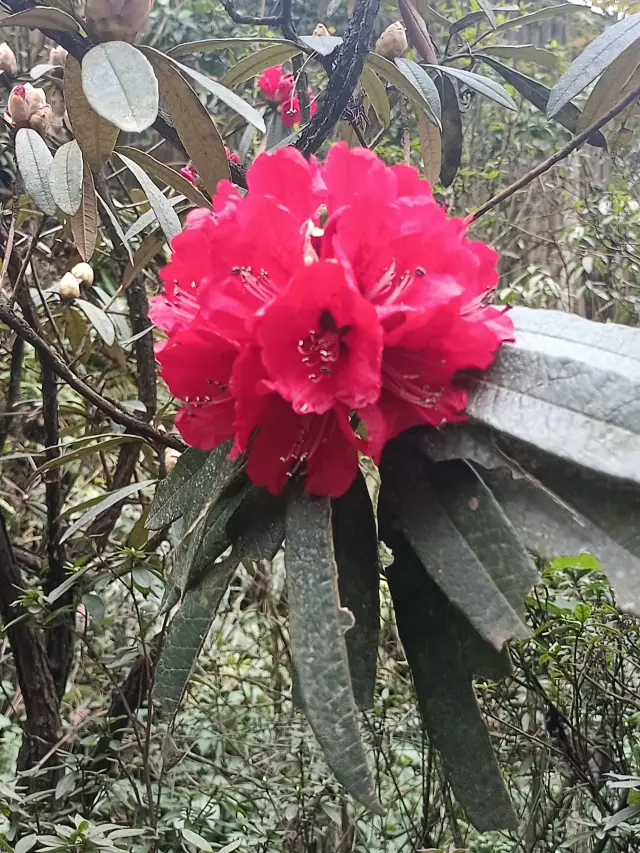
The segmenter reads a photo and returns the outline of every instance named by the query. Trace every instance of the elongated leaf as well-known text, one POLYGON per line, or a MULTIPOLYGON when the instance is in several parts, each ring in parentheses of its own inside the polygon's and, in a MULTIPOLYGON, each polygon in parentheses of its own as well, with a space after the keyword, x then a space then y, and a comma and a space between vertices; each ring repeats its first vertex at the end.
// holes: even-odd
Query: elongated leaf
POLYGON ((117 217, 108 204, 96 193, 96 197, 105 213, 110 220, 115 232, 122 242, 131 263, 134 257, 133 256, 129 242, 125 235, 121 225, 117 217))
POLYGON ((22 26, 32 29, 49 29, 76 33, 80 31, 80 25, 68 12, 48 6, 36 6, 0 19, 0 27, 22 26))
POLYGON ((167 51, 167 55, 177 58, 181 56, 202 52, 217 51, 236 48, 250 48, 256 44, 287 44, 291 43, 287 39, 251 37, 239 37, 237 38, 216 38, 200 40, 177 45, 167 51))
POLYGON ((291 497, 287 509, 285 557, 292 655, 306 716, 336 777, 355 798, 376 812, 382 811, 374 790, 359 732, 356 707, 351 684, 344 634, 344 613, 341 609, 338 592, 337 573, 331 534, 331 508, 329 499, 308 496, 298 489, 291 497))
POLYGON ((535 567, 508 520, 487 490, 464 461, 431 465, 407 443, 401 441, 388 445, 383 455, 381 468, 382 482, 380 502, 393 517, 429 574, 453 604, 460 608, 479 634, 499 650, 512 636, 524 636, 527 632, 520 615, 525 595, 535 581, 535 567))
POLYGON ((443 74, 437 82, 442 106, 442 146, 440 180, 442 186, 446 187, 450 186, 461 163, 463 138, 462 131, 462 122, 455 82, 443 74))
POLYGON ((115 330, 111 321, 105 312, 100 308, 87 300, 81 299, 76 299, 73 305, 83 312, 95 330, 105 343, 110 346, 115 342, 115 330))
POLYGON ((442 163, 442 141, 440 132, 436 126, 419 114, 418 117, 418 128, 420 145, 424 174, 426 178, 432 186, 437 182, 440 175, 442 163))
POLYGON ((612 106, 624 96, 624 91, 640 66, 640 45, 632 44, 606 69, 596 84, 588 99, 578 123, 577 131, 580 132, 602 117, 612 106))
POLYGON ((434 64, 438 63, 434 46, 427 28, 425 20, 410 0, 398 0, 398 5, 407 33, 409 44, 413 46, 424 61, 434 64))
POLYGON ((427 4, 426 0, 413 0, 413 4, 426 23, 436 23, 447 28, 449 27, 450 21, 431 6, 427 4))
POLYGON ((89 104, 82 87, 82 73, 80 64, 70 55, 66 57, 64 73, 64 94, 66 107, 75 138, 82 151, 84 158, 94 172, 99 171, 113 151, 119 131, 116 126, 102 118, 89 104))
POLYGON ((477 829, 482 832, 498 829, 516 829, 517 823, 474 693, 468 666, 461 656, 460 641, 457 635, 455 610, 425 573, 420 571, 420 565, 408 548, 395 547, 393 565, 387 572, 400 636, 410 666, 422 716, 428 732, 441 756, 445 771, 458 800, 477 829))
POLYGON ((27 192, 33 200, 43 212, 49 215, 56 215, 56 204, 51 191, 49 180, 49 174, 53 158, 42 137, 34 130, 27 128, 22 128, 17 131, 15 142, 15 152, 17 164, 27 192))
POLYGON ((86 529, 98 516, 111 507, 117 504, 130 495, 141 491, 153 485, 157 481, 153 480, 147 480, 142 482, 128 485, 109 493, 106 497, 99 502, 95 504, 86 512, 81 515, 65 532, 60 541, 64 542, 77 532, 86 529))
POLYGON ((124 146, 116 150, 118 154, 122 153, 141 167, 145 172, 154 176, 185 197, 198 207, 211 207, 211 202, 193 185, 175 170, 143 151, 129 146, 124 146))
POLYGON ((520 61, 531 62, 545 68, 552 69, 556 67, 557 63, 557 56, 550 51, 531 44, 502 44, 483 47, 483 52, 488 55, 520 61))
POLYGON ((159 530, 182 516, 192 501, 191 482, 193 478, 202 468, 206 461, 208 454, 195 448, 188 448, 180 457, 174 469, 162 480, 158 484, 153 501, 146 520, 146 528, 154 530, 159 530))
POLYGON ((489 0, 477 0, 478 4, 481 8, 493 30, 497 28, 497 23, 494 11, 489 0))
POLYGON ((94 183, 93 176, 86 161, 83 165, 83 179, 82 200, 79 208, 70 220, 72 233, 75 245, 83 260, 87 263, 91 258, 95 248, 98 229, 98 223, 97 200, 94 183))
POLYGON ((585 88, 633 43, 638 42, 637 49, 640 50, 640 13, 622 19, 608 28, 589 45, 572 64, 552 89, 547 107, 547 116, 552 117, 568 102, 585 88))
POLYGON ((126 289, 131 283, 150 262, 163 248, 166 242, 164 236, 159 236, 153 233, 146 236, 140 245, 133 258, 124 270, 122 281, 122 287, 126 289))
POLYGON ((301 52, 301 48, 293 42, 270 45, 248 55, 231 67, 223 77, 221 83, 229 88, 233 88, 259 74, 267 68, 284 62, 301 52))
POLYGON ((426 99, 425 91, 415 85, 413 80, 408 78, 394 63, 375 53, 370 53, 366 60, 366 64, 402 93, 408 97, 425 111, 429 120, 438 123, 437 115, 433 112, 433 108, 426 99))
POLYGON ((342 37, 328 35, 320 36, 300 36, 298 40, 313 52, 323 56, 327 56, 334 52, 343 42, 342 37))
POLYGON ((475 11, 467 14, 449 26, 449 32, 452 36, 460 32, 469 27, 476 26, 481 21, 487 20, 484 11, 475 11))
MULTIPOLYGON (((150 226, 153 226, 152 233, 157 229, 158 225, 156 215, 154 209, 149 209, 136 220, 127 230, 124 235, 127 242, 150 226)), ((175 209, 180 203, 185 201, 184 196, 176 196, 167 199, 168 203, 175 209)))
POLYGON ((181 226, 177 214, 167 199, 141 167, 131 159, 119 152, 118 156, 134 175, 138 181, 148 199, 162 230, 169 241, 180 232, 181 226))
POLYGON ((429 75, 416 63, 410 60, 398 58, 394 60, 396 66, 401 72, 411 83, 414 87, 422 93, 424 100, 427 105, 426 116, 439 128, 441 128, 441 105, 438 91, 435 84, 429 75))
POLYGON ((380 572, 377 531, 373 509, 364 477, 360 471, 353 484, 343 497, 336 499, 332 502, 332 519, 333 541, 338 574, 339 603, 353 614, 355 623, 347 632, 345 638, 352 686, 357 705, 364 710, 372 708, 375 688, 378 645, 380 629, 380 607, 379 594, 380 572))
POLYGON ((468 411, 476 420, 551 454, 599 473, 640 483, 640 334, 635 329, 613 324, 599 324, 563 312, 518 308, 513 311, 517 343, 502 346, 494 367, 480 378, 472 380, 468 411))
POLYGON ((58 207, 66 214, 73 215, 79 208, 82 200, 83 180, 83 162, 82 153, 77 142, 74 140, 61 146, 55 154, 49 173, 49 180, 52 195, 58 207))
POLYGON ((387 127, 390 122, 390 106, 385 87, 381 80, 371 68, 365 65, 360 78, 361 85, 367 96, 380 123, 383 127, 387 127))
MULTIPOLYGON (((245 119, 262 133, 266 130, 263 118, 256 109, 226 87, 195 70, 178 62, 174 58, 165 56, 171 64, 181 72, 185 74, 245 119)), ((151 48, 145 47, 140 49, 150 58, 160 53, 151 48)))
POLYGON ((532 13, 520 16, 504 22, 498 25, 497 31, 502 31, 525 25, 526 26, 544 20, 552 19, 563 16, 570 13, 581 11, 585 12, 585 7, 569 2, 539 9, 532 13))
POLYGON ((82 59, 82 84, 84 93, 92 109, 103 118, 122 130, 129 132, 142 132, 152 125, 157 116, 159 104, 158 84, 151 65, 138 49, 127 43, 113 41, 101 44, 91 49, 82 59))
MULTIPOLYGON (((545 114, 550 93, 550 89, 532 78, 512 68, 508 67, 491 57, 483 55, 479 57, 493 68, 522 95, 539 110, 545 114)), ((556 114, 553 119, 573 133, 577 133, 577 128, 581 113, 573 103, 569 102, 562 107, 556 114)), ((598 131, 590 136, 587 143, 596 147, 606 147, 606 140, 602 133, 598 131)))
POLYGON ((514 101, 502 85, 489 78, 461 69, 455 68, 448 66, 433 66, 439 69, 444 73, 458 79, 469 88, 477 92, 507 108, 516 111, 517 107, 514 101))
MULTIPOLYGON (((100 452, 104 452, 115 449, 123 444, 142 440, 138 436, 124 435, 108 436, 96 436, 102 440, 93 443, 93 442, 77 449, 70 451, 49 460, 37 468, 30 477, 28 481, 28 486, 31 487, 46 471, 65 466, 71 461, 100 452)), ((2 457, 3 460, 8 457, 2 457)))
POLYGON ((155 51, 148 54, 158 78, 163 99, 180 137, 190 157, 195 164, 203 184, 213 197, 220 180, 229 179, 229 166, 224 144, 216 126, 194 91, 167 57, 155 51))

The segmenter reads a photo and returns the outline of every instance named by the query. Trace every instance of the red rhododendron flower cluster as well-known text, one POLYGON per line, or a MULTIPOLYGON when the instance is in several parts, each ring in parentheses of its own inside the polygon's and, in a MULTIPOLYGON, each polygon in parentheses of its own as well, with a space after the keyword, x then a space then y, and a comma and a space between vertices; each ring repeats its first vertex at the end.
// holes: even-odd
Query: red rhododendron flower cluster
POLYGON ((342 143, 333 147, 323 165, 288 147, 258 157, 247 173, 249 193, 243 197, 230 182, 220 182, 212 210, 191 211, 184 231, 173 240, 173 257, 163 272, 165 294, 152 302, 152 320, 169 335, 157 352, 163 376, 173 394, 185 402, 175 422, 187 443, 205 450, 233 438, 232 456, 248 453, 247 472, 253 481, 277 494, 292 474, 303 469, 309 493, 338 496, 349 487, 357 471, 359 450, 377 460, 386 442, 407 428, 423 423, 436 427, 465 419, 466 391, 451 381, 460 369, 487 369, 502 341, 512 339, 513 327, 504 309, 487 305, 487 296, 497 283, 496 254, 484 244, 467 240, 464 220, 448 218, 414 168, 403 166, 387 167, 367 149, 351 149, 342 143))
MULTIPOLYGON (((285 127, 291 128, 300 122, 300 103, 295 88, 295 80, 291 73, 284 72, 282 66, 274 66, 265 70, 258 79, 258 86, 266 100, 279 105, 278 109, 285 127)), ((310 87, 307 91, 309 99, 310 115, 314 115, 317 110, 317 103, 310 87)))

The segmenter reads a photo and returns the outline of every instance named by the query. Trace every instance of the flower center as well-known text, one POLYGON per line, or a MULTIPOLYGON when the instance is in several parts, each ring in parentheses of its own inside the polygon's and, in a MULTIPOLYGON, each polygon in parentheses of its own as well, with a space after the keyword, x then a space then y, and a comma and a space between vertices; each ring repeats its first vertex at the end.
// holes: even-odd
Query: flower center
POLYGON ((393 366, 387 362, 383 363, 384 386, 390 391, 411 404, 426 408, 433 408, 442 396, 442 388, 429 383, 422 368, 421 358, 406 350, 403 354, 402 362, 393 366))
POLYGON ((312 382, 318 382, 331 375, 341 355, 347 351, 347 345, 344 339, 350 330, 352 326, 337 327, 335 320, 329 310, 325 310, 319 315, 318 328, 309 331, 307 335, 298 341, 297 350, 301 357, 301 362, 308 370, 308 379, 312 382))
POLYGON ((396 267, 396 259, 393 258, 389 267, 384 270, 382 275, 378 282, 372 287, 368 294, 368 300, 375 301, 382 299, 387 305, 396 302, 400 297, 414 281, 416 277, 420 278, 426 275, 424 268, 418 265, 414 270, 406 269, 400 274, 396 267))

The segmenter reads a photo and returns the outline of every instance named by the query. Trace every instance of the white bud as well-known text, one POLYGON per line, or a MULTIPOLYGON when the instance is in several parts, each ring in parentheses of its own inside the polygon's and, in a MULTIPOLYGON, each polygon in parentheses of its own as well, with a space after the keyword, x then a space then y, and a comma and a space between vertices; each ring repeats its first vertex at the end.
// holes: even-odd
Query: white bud
POLYGON ((326 26, 322 23, 318 23, 314 29, 312 35, 315 36, 329 36, 330 34, 326 26))
POLYGON ((408 50, 408 43, 405 28, 401 22, 397 21, 388 26, 379 37, 375 45, 374 52, 390 60, 400 57, 408 50))
POLYGON ((164 463, 167 473, 171 472, 175 467, 181 455, 180 452, 172 448, 166 448, 164 455, 164 463))
POLYGON ((94 281, 94 271, 90 264, 81 261, 72 268, 71 273, 76 279, 89 285, 92 285, 94 281))
POLYGON ((0 44, 0 69, 14 77, 17 73, 17 61, 13 51, 6 42, 0 44))
POLYGON ((66 300, 72 300, 80 296, 80 288, 78 279, 70 272, 66 272, 60 281, 59 286, 59 292, 61 297, 66 300))

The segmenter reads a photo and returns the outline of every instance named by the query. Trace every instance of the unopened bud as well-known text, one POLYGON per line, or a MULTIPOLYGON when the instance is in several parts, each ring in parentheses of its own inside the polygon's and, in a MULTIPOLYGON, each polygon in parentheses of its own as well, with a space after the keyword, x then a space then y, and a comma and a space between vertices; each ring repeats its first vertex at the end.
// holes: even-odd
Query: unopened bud
POLYGON ((116 40, 133 43, 145 24, 153 5, 153 0, 86 0, 85 11, 85 17, 88 29, 93 37, 100 42, 116 40))
POLYGON ((314 29, 312 35, 321 37, 330 35, 329 31, 323 23, 318 23, 314 29))
POLYGON ((397 21, 388 26, 379 37, 375 45, 374 52, 390 60, 400 57, 408 50, 408 43, 405 28, 401 22, 397 21))
POLYGON ((167 473, 169 473, 175 468, 178 461, 181 455, 180 452, 172 448, 166 448, 164 456, 164 463, 167 473))
POLYGON ((72 268, 71 273, 76 279, 89 285, 92 285, 94 281, 94 271, 90 264, 81 261, 72 268))
POLYGON ((50 50, 49 55, 49 65, 64 67, 68 53, 67 50, 60 46, 56 46, 50 50))
POLYGON ((80 288, 78 279, 70 272, 66 272, 60 281, 59 286, 59 293, 62 299, 67 300, 72 300, 80 296, 80 288))
POLYGON ((34 87, 30 84, 26 83, 14 87, 9 95, 6 113, 6 117, 16 126, 27 126, 32 116, 36 113, 48 106, 45 93, 43 89, 34 87))
POLYGON ((0 43, 0 70, 12 76, 16 75, 17 71, 17 61, 14 53, 7 43, 0 43))
POLYGON ((41 108, 41 109, 32 114, 28 122, 28 125, 31 129, 36 130, 43 138, 47 135, 51 126, 53 115, 52 107, 48 104, 41 108))

